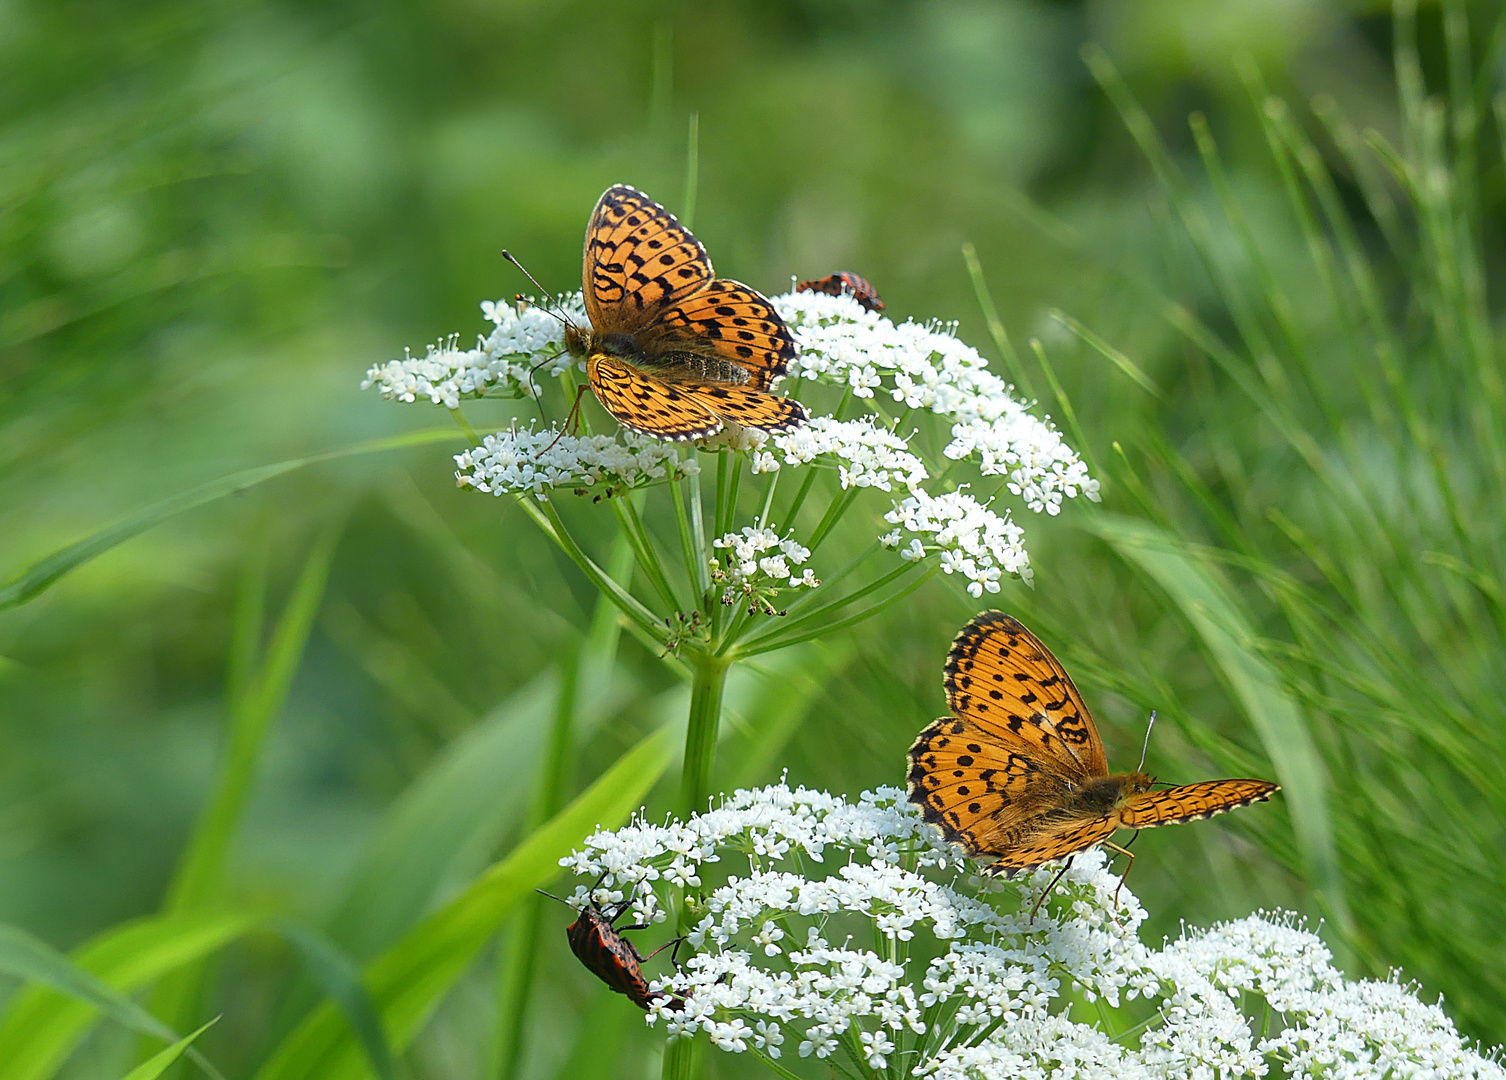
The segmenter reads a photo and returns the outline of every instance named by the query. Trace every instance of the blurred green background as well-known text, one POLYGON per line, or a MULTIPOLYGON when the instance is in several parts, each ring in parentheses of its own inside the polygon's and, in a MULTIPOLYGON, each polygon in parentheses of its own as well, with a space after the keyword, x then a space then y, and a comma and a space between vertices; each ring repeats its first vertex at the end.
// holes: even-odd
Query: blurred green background
MULTIPOLYGON (((630 181, 677 210, 685 200, 689 117, 699 115, 695 228, 723 272, 777 293, 792 279, 853 269, 878 285, 894 318, 943 319, 998 362, 960 247, 972 242, 1042 413, 1065 414, 1025 341, 1040 338, 1113 510, 1191 542, 1241 620, 1200 607, 1086 527, 1097 512, 1073 503, 1053 521, 1020 510, 1038 579, 998 596, 1060 651, 1099 715, 1114 765, 1133 764, 1150 707, 1175 721, 1158 727, 1148 766, 1171 780, 1273 769, 1209 619, 1267 664, 1322 759, 1341 886, 1319 902, 1283 803, 1140 839, 1132 884, 1152 913, 1147 939, 1275 904, 1329 918, 1325 932, 1355 976, 1403 967, 1474 1036, 1497 1042, 1506 1026, 1503 729, 1500 418, 1491 395, 1498 308, 1484 283, 1501 256, 1503 168, 1490 108, 1499 71, 1495 5, 1423 7, 1417 20, 1422 95, 1456 91, 1440 121, 1398 92, 1392 12, 1381 4, 1290 1, 641 3, 85 3, 0 3, 0 574, 9 575, 127 512, 232 471, 448 421, 440 409, 389 404, 357 389, 366 367, 446 334, 482 331, 477 304, 524 287, 498 253, 508 246, 550 287, 575 288, 584 218, 605 185, 630 181), (1308 134, 1374 280, 1376 322, 1392 329, 1384 365, 1359 301, 1323 288, 1346 249, 1320 198, 1290 199, 1306 165, 1270 151, 1274 113, 1251 92, 1253 71, 1308 134), (1445 178, 1415 214, 1405 181, 1366 173, 1307 108, 1316 99, 1445 178), (1167 187, 1079 53, 1100 44, 1186 174, 1167 187), (1133 360, 1159 389, 1150 394, 1048 314, 1063 310, 1133 360), (1186 117, 1197 111, 1220 146, 1224 171, 1210 182, 1186 117), (1179 310, 1229 344, 1227 358, 1175 324, 1179 310)), ((518 511, 454 488, 446 443, 319 464, 167 521, 0 616, 0 917, 67 949, 112 925, 160 910, 225 752, 229 708, 256 649, 235 636, 262 594, 272 622, 321 543, 335 546, 284 708, 276 710, 215 896, 325 927, 361 961, 391 938, 351 930, 352 877, 403 794, 483 724, 543 717, 551 665, 590 622, 595 594, 518 511)), ((940 578, 904 606, 805 655, 802 698, 745 705, 758 753, 723 747, 727 783, 791 781, 847 793, 901 780, 905 746, 942 708, 939 667, 952 634, 982 604, 940 578)), ((566 912, 546 909, 521 1074, 644 1076, 655 1041, 565 951, 566 912)), ((296 1016, 297 958, 274 938, 250 938, 219 955, 179 1016, 225 1016, 202 1045, 229 1075, 248 1075, 296 1016)), ((405 1057, 419 1077, 496 1076, 491 953, 452 992, 405 1057)), ((674 673, 625 637, 605 717, 571 765, 575 793, 652 726, 674 673)), ((520 838, 535 749, 497 758, 498 812, 445 867, 414 867, 417 917, 520 838)), ((63 1076, 116 1077, 137 1058, 135 1037, 104 1025, 71 1057, 63 1076)), ((467 413, 479 425, 507 414, 488 402, 467 413)), ((721 1075, 753 1068, 718 1054, 721 1075)))

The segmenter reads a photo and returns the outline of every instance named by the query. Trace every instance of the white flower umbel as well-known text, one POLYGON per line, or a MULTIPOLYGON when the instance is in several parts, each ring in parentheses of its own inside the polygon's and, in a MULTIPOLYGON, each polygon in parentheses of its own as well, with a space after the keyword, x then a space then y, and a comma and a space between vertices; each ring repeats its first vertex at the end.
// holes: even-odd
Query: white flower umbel
MULTIPOLYGON (((946 420, 951 436, 938 441, 943 459, 974 464, 982 477, 1001 477, 1003 488, 1034 512, 1058 514, 1066 498, 1098 499, 1098 483, 1048 420, 1035 417, 977 351, 956 338, 951 325, 894 323, 848 297, 796 292, 771 298, 798 340, 799 356, 791 365, 790 379, 832 384, 844 389, 863 414, 844 419, 819 415, 795 430, 771 436, 730 425, 703 445, 747 452, 754 475, 807 467, 835 469, 843 490, 871 488, 901 496, 890 519, 921 538, 903 550, 909 557, 936 555, 943 571, 964 574, 974 595, 997 591, 1004 576, 1032 577, 1021 529, 1004 513, 957 491, 955 481, 938 486, 935 473, 945 460, 928 468, 912 446, 914 432, 901 427, 915 410, 946 420), (904 416, 885 415, 880 406, 885 399, 903 407, 904 416)), ((564 349, 562 320, 537 303, 482 303, 493 329, 470 349, 460 349, 454 336, 418 357, 411 354, 371 368, 364 383, 394 400, 434 402, 455 410, 466 397, 537 397, 539 381, 580 367, 564 349)), ((494 479, 461 466, 479 490, 541 492, 552 486, 580 487, 577 472, 544 465, 532 470, 509 460, 501 465, 506 478, 494 479)), ((580 294, 564 296, 564 314, 578 325, 586 325, 580 294)))
MULTIPOLYGON (((1014 574, 1029 583, 1033 576, 1023 542, 1023 530, 1007 514, 1003 518, 962 490, 934 497, 917 488, 885 516, 885 520, 926 540, 914 540, 900 553, 903 558, 920 559, 938 549, 941 554, 940 568, 947 574, 961 573, 968 581, 967 591, 976 598, 985 591, 997 593, 1002 574, 1014 574)), ((892 533, 880 539, 889 546, 896 546, 902 538, 892 533)))
POLYGON ((944 327, 907 322, 898 325, 864 308, 850 297, 798 291, 773 298, 773 303, 791 327, 801 351, 792 374, 850 388, 855 396, 871 398, 879 387, 907 408, 928 410, 953 420, 953 440, 943 452, 949 459, 977 459, 985 475, 1008 475, 1010 491, 1023 497, 1032 511, 1058 513, 1062 498, 1081 494, 1097 502, 1098 482, 1089 477, 1085 466, 1052 425, 1030 414, 1005 381, 988 370, 986 359, 944 327))
POLYGON ((820 584, 809 567, 798 573, 794 568, 802 565, 810 558, 810 551, 791 538, 781 539, 773 528, 744 527, 740 532, 727 534, 713 541, 713 547, 726 553, 725 559, 717 561, 712 567, 732 589, 751 589, 761 585, 771 585, 777 588, 815 587, 820 584))
MULTIPOLYGON (((511 397, 535 397, 539 377, 557 376, 577 363, 564 349, 564 325, 557 315, 531 301, 518 305, 489 301, 481 303, 482 315, 496 327, 470 350, 458 349, 458 335, 430 347, 422 358, 406 352, 403 358, 371 367, 361 388, 378 387, 384 397, 405 402, 424 400, 455 410, 462 399, 486 396, 511 397)), ((579 325, 585 324, 584 306, 578 293, 562 298, 565 314, 579 325)))
MULTIPOLYGON (((826 1060, 849 1076, 912 1075, 957 1080, 1078 1077, 1464 1077, 1506 1080, 1502 1067, 1461 1040, 1444 1013, 1398 982, 1351 982, 1334 969, 1323 943, 1290 915, 1255 915, 1149 949, 1135 935, 1145 913, 1127 889, 1113 907, 1118 881, 1097 850, 1080 854, 1033 921, 1028 913, 1053 874, 1050 866, 1012 882, 979 879, 892 787, 866 793, 856 802, 784 785, 734 793, 708 812, 658 826, 639 820, 618 831, 597 833, 562 863, 597 887, 599 904, 633 896, 642 921, 663 920, 672 889, 683 889, 694 955, 678 970, 653 980, 654 988, 683 999, 683 1007, 666 1002, 647 1017, 680 1038, 704 1035, 720 1050, 775 1058, 786 1052, 826 1060)), ((576 904, 587 902, 585 884, 576 889, 576 904)))
POLYGON ((484 438, 480 445, 455 456, 457 484, 493 494, 528 493, 542 500, 555 488, 580 489, 608 495, 689 475, 698 468, 693 460, 681 460, 673 446, 624 431, 620 440, 611 436, 574 436, 552 428, 538 431, 530 429, 509 429, 484 438))

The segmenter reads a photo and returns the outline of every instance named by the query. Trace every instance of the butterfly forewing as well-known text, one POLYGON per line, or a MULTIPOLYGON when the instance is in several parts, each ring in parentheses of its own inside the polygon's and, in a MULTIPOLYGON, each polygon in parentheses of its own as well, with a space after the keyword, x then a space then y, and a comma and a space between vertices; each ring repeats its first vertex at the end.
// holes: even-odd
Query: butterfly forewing
POLYGON ((787 371, 789 362, 796 357, 796 346, 791 332, 766 298, 750 287, 728 279, 711 281, 706 288, 671 305, 662 315, 660 333, 665 341, 694 340, 747 371, 750 385, 765 390, 787 371))
POLYGON ((1279 788, 1277 784, 1257 779, 1224 779, 1201 782, 1133 795, 1119 812, 1118 822, 1122 827, 1134 829, 1181 823, 1204 818, 1270 798, 1279 788))
POLYGON ((703 246, 671 213, 637 189, 619 183, 605 190, 592 213, 584 241, 583 290, 587 316, 598 333, 629 332, 652 323, 664 307, 698 291, 714 278, 712 264, 703 246))
POLYGON ((1108 770, 1102 742, 1081 696, 1060 664, 1031 632, 1012 617, 995 610, 979 615, 960 631, 952 646, 944 672, 948 705, 957 716, 969 718, 1008 743, 1018 740, 1030 745, 1040 754, 1059 760, 1064 768, 1084 776, 1106 775, 1108 770))

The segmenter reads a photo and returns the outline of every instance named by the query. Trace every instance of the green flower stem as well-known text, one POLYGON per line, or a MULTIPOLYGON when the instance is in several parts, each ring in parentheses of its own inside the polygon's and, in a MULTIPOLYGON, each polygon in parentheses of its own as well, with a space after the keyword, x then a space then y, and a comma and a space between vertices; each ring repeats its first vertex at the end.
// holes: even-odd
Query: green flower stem
POLYGON ((692 584, 698 606, 704 605, 710 585, 705 553, 698 545, 696 537, 699 530, 693 527, 680 483, 674 481, 669 485, 687 578, 692 584))
POLYGON ((699 1066, 702 1053, 702 1042, 694 1038, 682 1038, 666 1043, 661 1074, 662 1080, 693 1080, 700 1072, 699 1066))
POLYGON ((682 770, 681 809, 686 816, 704 810, 710 793, 721 707, 726 677, 732 660, 703 650, 686 657, 693 671, 692 689, 682 770))
POLYGON ((842 609, 875 592, 903 576, 918 564, 902 560, 894 569, 852 593, 827 602, 794 618, 787 618, 779 623, 778 628, 756 638, 749 644, 760 646, 766 641, 792 631, 803 631, 813 624, 820 623, 842 609))
POLYGON ((599 591, 606 596, 640 629, 662 645, 667 643, 667 631, 663 623, 653 613, 615 581, 582 551, 568 531, 551 502, 541 503, 530 495, 521 495, 514 501, 577 565, 599 591))
POLYGON ((801 485, 787 511, 783 519, 787 527, 793 527, 798 513, 812 488, 819 471, 814 461, 807 470, 801 485))
MULTIPOLYGON (((735 520, 742 472, 742 456, 739 452, 727 450, 721 453, 722 461, 727 463, 726 471, 728 475, 725 496, 719 497, 718 510, 717 535, 722 536, 732 531, 735 520)), ((719 463, 719 485, 721 477, 721 463, 719 463)))
POLYGON ((847 578, 873 554, 882 547, 878 541, 873 541, 861 552, 849 561, 835 573, 821 579, 822 584, 819 589, 811 590, 787 606, 787 615, 803 618, 810 608, 831 591, 833 586, 847 578))
POLYGON ((457 407, 449 410, 453 418, 464 434, 468 442, 473 446, 479 446, 481 441, 477 433, 468 421, 460 409, 457 407))
MULTIPOLYGON (((757 528, 767 528, 780 471, 776 469, 770 475, 765 497, 757 522, 757 528)), ((791 527, 786 522, 786 528, 791 527)))
POLYGON ((855 500, 860 489, 854 487, 842 491, 832 502, 823 518, 812 535, 808 548, 813 553, 827 537, 840 519, 855 500))
POLYGON ((631 546, 639 566, 655 591, 671 612, 685 609, 683 603, 676 597, 668 579, 661 561, 654 550, 651 540, 633 503, 636 493, 630 493, 626 497, 610 499, 620 525, 631 546))
POLYGON ((934 564, 913 581, 892 595, 856 613, 831 623, 814 627, 805 632, 793 633, 789 635, 775 634, 742 647, 729 654, 738 659, 743 659, 763 653, 786 647, 839 631, 863 621, 911 594, 939 571, 939 566, 934 564))

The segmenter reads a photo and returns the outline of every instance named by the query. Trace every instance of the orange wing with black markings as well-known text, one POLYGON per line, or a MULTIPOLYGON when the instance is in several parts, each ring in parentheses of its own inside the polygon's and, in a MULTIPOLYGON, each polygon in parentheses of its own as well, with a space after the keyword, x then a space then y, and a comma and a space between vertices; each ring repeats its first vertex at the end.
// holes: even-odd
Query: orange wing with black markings
POLYGON ((652 324, 664 307, 697 292, 714 279, 710 257, 697 239, 669 211, 640 191, 627 185, 617 183, 602 193, 587 225, 583 256, 583 293, 588 318, 597 333, 634 332, 652 324))
POLYGON ((666 383, 624 361, 601 354, 593 354, 588 361, 588 377, 591 388, 604 408, 624 426, 663 439, 677 441, 707 437, 722 429, 723 421, 700 401, 691 387, 666 383))
POLYGON ((1121 827, 1135 829, 1182 823, 1203 819, 1240 807, 1268 799, 1280 788, 1276 783, 1255 779, 1225 779, 1201 782, 1137 794, 1130 797, 1118 814, 1117 821, 1121 827))
POLYGON ((770 302, 755 290, 736 281, 718 278, 704 289, 675 303, 663 313, 659 335, 665 342, 694 342, 698 348, 705 348, 749 372, 749 384, 766 391, 776 379, 785 375, 797 352, 793 336, 770 302))
POLYGON ((1097 775, 1107 774, 1106 756, 1096 725, 1066 671, 1040 640, 1017 620, 1004 613, 993 611, 980 614, 959 632, 949 653, 944 680, 948 705, 956 716, 968 718, 1007 741, 1021 740, 1046 757, 1059 760, 1070 773, 1097 775))
POLYGON ((1010 846, 1000 854, 998 859, 985 868, 985 874, 1009 877, 1021 872, 1031 870, 1047 862, 1071 856, 1108 840, 1119 826, 1112 818, 1095 818, 1084 821, 1073 821, 1060 824, 1036 834, 1026 842, 1010 846))
POLYGON ((746 386, 663 379, 622 360, 597 353, 588 360, 588 377, 592 388, 604 408, 625 426, 665 440, 678 441, 711 436, 727 422, 774 432, 790 430, 806 422, 808 415, 798 400, 780 397, 746 386))

